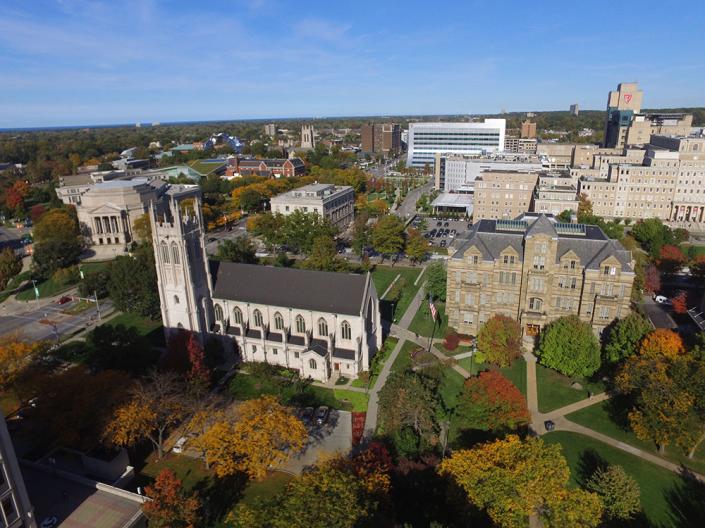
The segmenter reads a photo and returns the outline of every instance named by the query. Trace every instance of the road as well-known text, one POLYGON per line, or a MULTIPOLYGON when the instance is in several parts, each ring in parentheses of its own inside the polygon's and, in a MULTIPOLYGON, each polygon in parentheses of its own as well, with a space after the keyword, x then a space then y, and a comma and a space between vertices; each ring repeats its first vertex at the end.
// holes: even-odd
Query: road
POLYGON ((213 255, 217 252, 217 248, 220 242, 227 239, 234 239, 247 234, 246 229, 246 218, 244 218, 232 224, 233 229, 230 231, 222 230, 210 232, 206 234, 206 251, 209 255, 213 255))
POLYGON ((429 193, 433 186, 431 180, 429 182, 417 188, 410 190, 400 206, 394 213, 402 219, 406 220, 416 212, 416 203, 423 193, 429 193))
POLYGON ((648 296, 644 295, 640 305, 655 328, 659 328, 674 329, 678 327, 670 315, 669 312, 668 306, 659 304, 655 302, 648 296))
POLYGON ((16 251, 23 247, 21 240, 22 236, 31 232, 31 228, 22 228, 18 229, 14 228, 10 228, 2 226, 0 229, 0 251, 6 247, 9 247, 16 251))
MULTIPOLYGON (((0 335, 18 332, 24 337, 34 341, 45 340, 57 340, 62 336, 71 334, 78 330, 94 324, 98 321, 97 309, 93 306, 75 315, 64 313, 77 303, 73 302, 60 305, 55 302, 42 300, 38 301, 28 301, 25 309, 18 309, 20 305, 16 303, 11 306, 0 305, 0 335)), ((113 306, 110 300, 100 301, 101 315, 112 312, 113 306)))

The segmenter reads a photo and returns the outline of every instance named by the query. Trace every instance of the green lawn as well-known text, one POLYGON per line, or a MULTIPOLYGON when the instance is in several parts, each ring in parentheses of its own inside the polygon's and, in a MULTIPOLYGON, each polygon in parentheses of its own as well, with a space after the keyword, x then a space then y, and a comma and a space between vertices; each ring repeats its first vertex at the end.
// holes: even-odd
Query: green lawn
POLYGON ((5 301, 10 295, 11 291, 20 286, 21 283, 31 278, 31 271, 27 270, 18 274, 10 279, 7 284, 5 288, 4 293, 0 293, 0 303, 5 301))
POLYGON ((536 366, 539 411, 543 413, 557 409, 584 399, 588 397, 588 390, 595 394, 605 391, 603 382, 592 382, 585 379, 571 379, 553 370, 538 364, 536 366), (571 384, 576 381, 584 387, 580 390, 572 388, 571 384))
POLYGON ((274 497, 283 491, 287 485, 294 477, 290 474, 278 471, 273 471, 266 478, 260 481, 250 481, 244 491, 240 502, 248 505, 252 505, 259 500, 266 500, 274 497))
MULTIPOLYGON (((76 286, 76 283, 72 284, 63 284, 59 283, 52 278, 42 281, 37 281, 37 287, 39 291, 39 297, 43 298, 55 296, 76 286)), ((94 273, 107 267, 111 261, 102 261, 100 262, 90 262, 82 263, 78 266, 83 270, 84 275, 94 273)), ((31 283, 16 295, 16 299, 24 301, 35 300, 35 293, 31 283)), ((26 279, 31 278, 27 275, 26 279)))
POLYGON ((208 162, 201 160, 195 160, 197 161, 190 162, 189 166, 194 170, 205 176, 209 174, 214 170, 223 165, 223 162, 208 162))
MULTIPOLYGON (((387 314, 394 322, 398 322, 403 316, 414 297, 423 282, 422 279, 416 286, 414 283, 421 272, 421 268, 397 267, 392 267, 392 272, 396 271, 400 276, 399 280, 405 279, 406 285, 399 300, 394 307, 393 314, 387 314)), ((381 296, 384 290, 378 291, 381 296)), ((382 273, 387 273, 384 269, 382 273)), ((379 269, 381 266, 377 266, 379 269)), ((386 300, 384 297, 382 300, 386 300)), ((396 275, 394 275, 393 280, 396 275)))
POLYGON ((585 479, 583 468, 590 465, 588 461, 596 456, 611 464, 621 465, 639 484, 641 492, 641 502, 644 513, 653 524, 662 528, 679 526, 672 522, 671 515, 673 511, 666 496, 681 480, 678 475, 647 462, 635 456, 612 447, 593 439, 576 433, 566 432, 553 432, 542 436, 546 443, 560 443, 571 470, 571 486, 578 486, 584 483, 585 479))
POLYGON ((610 416, 610 402, 604 402, 577 411, 566 416, 570 420, 623 442, 634 446, 651 453, 668 459, 673 462, 682 464, 701 474, 705 474, 705 444, 701 444, 695 455, 694 459, 690 459, 676 446, 667 447, 665 454, 658 453, 655 444, 641 440, 626 426, 622 426, 610 416))
POLYGON ((409 330, 423 336, 429 337, 433 334, 435 337, 444 338, 447 327, 447 318, 445 314, 445 304, 441 302, 436 302, 435 304, 437 311, 437 318, 435 324, 431 316, 428 302, 422 302, 409 327, 409 330))
POLYGON ((266 374, 248 374, 244 372, 238 372, 231 381, 230 390, 233 397, 237 400, 245 400, 257 398, 264 395, 271 395, 278 396, 283 403, 288 405, 317 407, 323 405, 336 409, 362 412, 367 410, 368 398, 367 394, 343 389, 330 389, 311 385, 294 378, 288 379, 281 376, 266 374))
POLYGON ((472 347, 468 345, 459 345, 456 349, 452 350, 448 350, 442 343, 435 343, 434 346, 437 350, 450 357, 455 356, 471 351, 472 347))
POLYGON ((386 340, 381 348, 372 359, 370 371, 369 382, 360 379, 356 379, 350 384, 354 387, 362 388, 373 387, 376 382, 378 376, 392 351, 398 343, 398 338, 389 336, 386 340))
POLYGON ((377 265, 371 274, 373 282, 379 296, 383 294, 398 274, 400 268, 395 268, 388 266, 377 265))
POLYGON ((211 473, 206 470, 202 461, 186 456, 169 453, 164 456, 161 461, 158 461, 154 452, 147 458, 145 466, 137 473, 133 486, 143 486, 150 483, 160 473, 162 469, 167 468, 171 469, 182 482, 185 489, 189 490, 203 481, 210 478, 211 473))
POLYGON ((124 312, 119 314, 115 317, 103 324, 115 327, 119 325, 129 328, 133 328, 140 335, 146 337, 152 342, 153 346, 165 346, 163 327, 161 320, 153 320, 131 312, 124 312))
MULTIPOLYGON (((499 369, 501 373, 517 387, 522 394, 526 397, 526 363, 521 357, 512 362, 511 366, 499 369)), ((488 364, 484 363, 479 364, 475 361, 471 361, 471 358, 464 358, 458 361, 458 364, 471 374, 475 375, 490 368, 488 364)))
POLYGON ((411 341, 404 341, 401 349, 391 368, 391 372, 400 372, 406 370, 411 364, 411 360, 410 353, 419 346, 411 341))

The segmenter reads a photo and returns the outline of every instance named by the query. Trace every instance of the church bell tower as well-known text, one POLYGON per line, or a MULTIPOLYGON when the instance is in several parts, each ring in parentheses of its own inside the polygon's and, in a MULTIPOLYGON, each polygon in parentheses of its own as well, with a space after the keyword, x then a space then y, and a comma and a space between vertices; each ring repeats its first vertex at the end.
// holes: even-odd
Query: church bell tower
POLYGON ((167 205, 162 214, 153 204, 150 210, 150 217, 163 325, 167 340, 178 329, 185 329, 195 333, 203 342, 213 322, 213 307, 211 297, 211 280, 205 248, 204 229, 201 207, 201 196, 199 187, 195 185, 174 185, 166 192, 167 205))

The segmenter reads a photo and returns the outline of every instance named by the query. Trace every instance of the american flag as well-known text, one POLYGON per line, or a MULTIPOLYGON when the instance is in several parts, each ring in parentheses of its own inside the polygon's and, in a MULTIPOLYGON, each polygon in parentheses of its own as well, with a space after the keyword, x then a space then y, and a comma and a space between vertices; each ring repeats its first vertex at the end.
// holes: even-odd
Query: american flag
POLYGON ((434 322, 436 321, 437 311, 436 307, 433 303, 432 298, 433 297, 429 296, 429 308, 434 322))

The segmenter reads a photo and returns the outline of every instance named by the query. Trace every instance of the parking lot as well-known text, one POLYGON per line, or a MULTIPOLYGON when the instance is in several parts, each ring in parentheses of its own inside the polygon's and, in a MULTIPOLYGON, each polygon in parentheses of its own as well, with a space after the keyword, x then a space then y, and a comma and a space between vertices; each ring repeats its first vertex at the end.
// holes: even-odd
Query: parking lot
MULTIPOLYGON (((428 239, 428 245, 444 248, 449 247, 456 238, 465 234, 472 225, 464 220, 458 220, 444 219, 432 217, 426 217, 426 228, 423 233, 424 238, 428 239)), ((412 225, 415 223, 418 229, 421 225, 417 218, 412 225)))
POLYGON ((318 425, 315 420, 307 421, 307 428, 309 432, 309 437, 306 445, 301 453, 292 457, 279 469, 297 474, 301 473, 304 468, 315 464, 321 456, 329 456, 337 452, 348 453, 352 447, 352 422, 351 413, 346 411, 331 410, 326 420, 322 425, 318 425))

